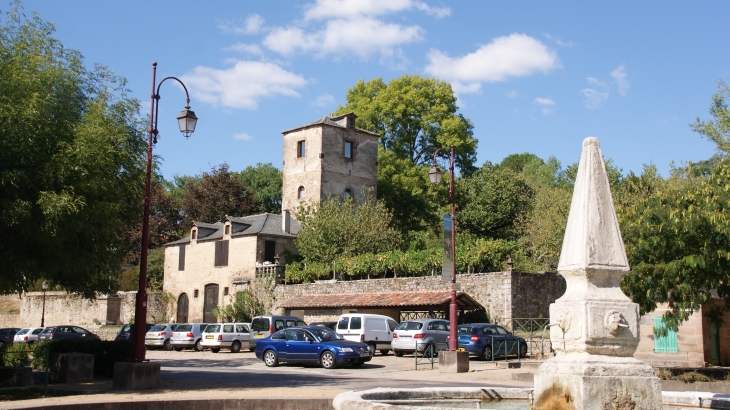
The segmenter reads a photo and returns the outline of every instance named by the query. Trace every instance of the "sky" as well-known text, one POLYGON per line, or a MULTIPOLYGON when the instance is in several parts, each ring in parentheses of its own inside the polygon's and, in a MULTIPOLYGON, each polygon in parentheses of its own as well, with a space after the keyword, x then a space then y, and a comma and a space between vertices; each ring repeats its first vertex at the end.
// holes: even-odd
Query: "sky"
MULTIPOLYGON (((143 116, 149 112, 153 61, 158 62, 157 81, 168 76, 180 77, 190 92, 191 106, 199 119, 195 133, 187 141, 177 130, 176 117, 186 104, 183 90, 172 80, 161 85, 158 126, 161 137, 153 152, 160 157, 160 171, 167 180, 176 175, 198 175, 226 162, 234 172, 263 162, 282 168, 282 131, 312 122, 346 104, 346 91, 359 80, 368 81, 380 77, 387 82, 404 74, 434 77, 449 82, 457 95, 459 112, 472 120, 477 141, 477 167, 488 161, 497 163, 510 154, 530 152, 544 159, 554 155, 565 167, 579 160, 583 138, 598 136, 604 156, 625 172, 641 173, 644 164, 654 163, 663 176, 669 176, 670 166, 710 158, 716 146, 689 128, 696 118, 711 119, 708 110, 719 79, 730 80, 730 54, 727 49, 729 2, 644 1, 640 2, 524 2, 400 0, 214 1, 171 1, 25 0, 25 13, 38 12, 42 19, 56 24, 55 36, 65 47, 81 51, 89 68, 101 63, 127 79, 133 96, 141 101, 143 116)), ((10 8, 7 2, 0 10, 4 13, 10 8)))

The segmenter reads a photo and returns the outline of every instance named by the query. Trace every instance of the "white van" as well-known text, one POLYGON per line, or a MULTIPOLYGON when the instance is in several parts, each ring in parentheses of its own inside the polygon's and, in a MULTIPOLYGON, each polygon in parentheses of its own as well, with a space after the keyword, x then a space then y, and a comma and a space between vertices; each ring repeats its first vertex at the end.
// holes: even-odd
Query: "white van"
POLYGON ((372 355, 378 349, 383 355, 387 355, 391 348, 392 334, 398 324, 395 320, 387 316, 374 314, 354 313, 349 313, 340 315, 335 331, 347 340, 365 343, 369 345, 372 355))

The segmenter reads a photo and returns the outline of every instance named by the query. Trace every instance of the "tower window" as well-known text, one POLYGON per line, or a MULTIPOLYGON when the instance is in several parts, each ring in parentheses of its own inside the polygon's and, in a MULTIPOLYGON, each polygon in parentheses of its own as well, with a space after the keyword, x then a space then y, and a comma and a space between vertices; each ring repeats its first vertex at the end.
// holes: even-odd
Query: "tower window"
POLYGON ((304 157, 306 154, 306 145, 304 140, 297 142, 297 157, 304 157))
POLYGON ((232 226, 228 225, 226 226, 225 227, 225 235, 230 235, 231 231, 231 227, 232 226))
POLYGON ((348 189, 345 189, 344 193, 344 197, 346 198, 351 196, 351 191, 348 187, 348 189))
POLYGON ((302 186, 301 185, 298 189, 298 199, 303 199, 305 196, 305 188, 302 186))
POLYGON ((352 159, 353 157, 353 142, 351 141, 345 141, 344 144, 344 157, 347 159, 352 159))

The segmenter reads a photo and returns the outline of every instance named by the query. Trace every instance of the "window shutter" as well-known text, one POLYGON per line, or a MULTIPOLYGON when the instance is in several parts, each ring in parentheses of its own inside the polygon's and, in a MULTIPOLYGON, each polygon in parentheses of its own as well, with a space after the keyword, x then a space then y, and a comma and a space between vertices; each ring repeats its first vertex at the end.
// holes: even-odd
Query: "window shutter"
POLYGON ((184 271, 185 269, 185 254, 186 246, 184 245, 180 245, 179 248, 179 257, 178 270, 180 271, 184 271))
POLYGON ((229 240, 225 240, 220 242, 222 242, 222 266, 227 266, 228 264, 229 244, 229 240))
MULTIPOLYGON (((667 329, 667 335, 660 337, 655 334, 654 337, 654 352, 659 353, 678 353, 678 348, 677 333, 671 329, 667 329)), ((661 329, 665 327, 665 324, 663 322, 662 317, 653 317, 654 325, 655 329, 661 329)))

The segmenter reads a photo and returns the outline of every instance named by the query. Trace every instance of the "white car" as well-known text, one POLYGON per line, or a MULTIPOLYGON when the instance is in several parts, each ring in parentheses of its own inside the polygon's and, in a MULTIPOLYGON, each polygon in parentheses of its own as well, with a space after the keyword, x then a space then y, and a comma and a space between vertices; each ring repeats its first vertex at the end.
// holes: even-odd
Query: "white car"
POLYGON ((232 353, 236 353, 240 352, 242 346, 248 345, 250 337, 250 328, 248 323, 220 323, 216 324, 209 324, 202 333, 201 342, 202 347, 210 349, 212 353, 218 353, 221 348, 228 348, 232 353))
POLYGON ((345 339, 368 344, 372 355, 378 349, 383 355, 387 355, 391 348, 392 334, 398 324, 395 320, 387 316, 374 314, 354 313, 349 313, 340 315, 336 329, 336 332, 342 335, 345 339))
POLYGON ((145 335, 145 346, 150 349, 157 348, 162 348, 165 350, 172 350, 173 348, 171 341, 172 333, 178 325, 173 323, 174 324, 158 324, 149 329, 145 335))
POLYGON ((32 344, 38 341, 39 334, 43 331, 44 327, 33 327, 31 328, 24 328, 19 331, 14 337, 13 343, 23 343, 32 344))

